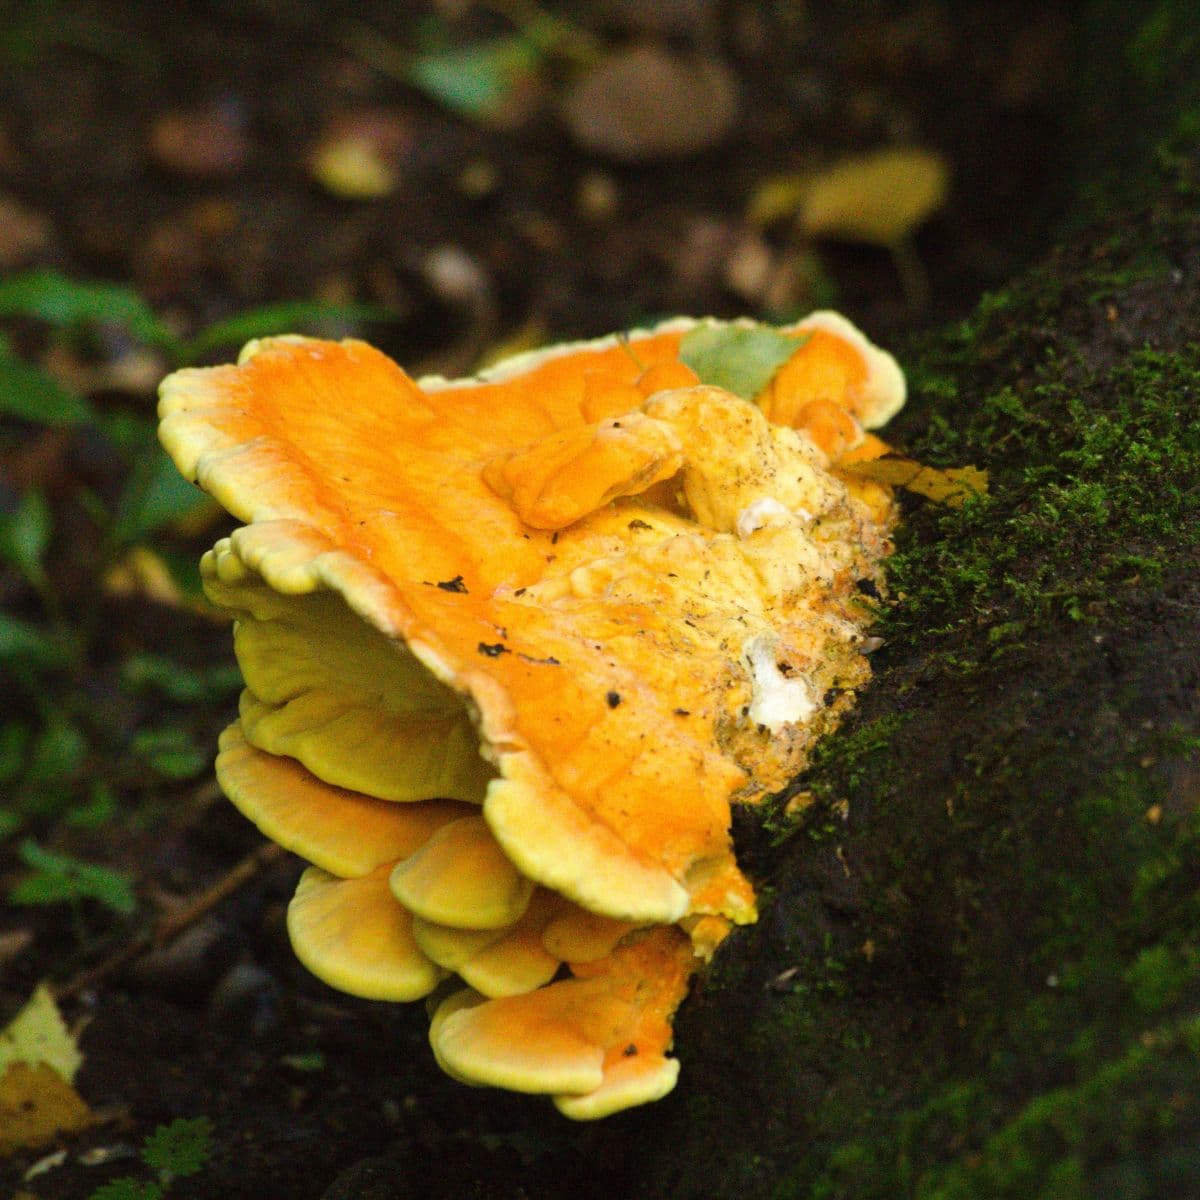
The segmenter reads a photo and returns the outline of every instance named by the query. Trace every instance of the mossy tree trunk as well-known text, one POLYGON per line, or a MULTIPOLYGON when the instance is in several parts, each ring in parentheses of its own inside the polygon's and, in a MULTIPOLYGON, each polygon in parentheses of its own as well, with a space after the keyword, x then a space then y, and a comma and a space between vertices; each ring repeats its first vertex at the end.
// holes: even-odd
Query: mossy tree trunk
POLYGON ((745 823, 750 861, 764 872, 768 898, 760 924, 739 933, 677 1027, 685 1084, 658 1132, 670 1147, 652 1164, 650 1194, 796 1197, 1176 1196, 1200 1194, 1200 401, 1200 191, 1195 151, 1200 122, 1196 68, 1183 47, 1200 37, 1184 4, 1151 5, 1114 30, 1101 3, 1089 28, 1129 69, 1111 85, 1125 135, 1139 118, 1142 139, 1124 147, 1119 172, 1098 175, 1096 146, 1083 147, 1092 223, 1078 222, 1067 243, 1010 289, 987 298, 972 319, 909 351, 913 400, 890 435, 923 462, 986 467, 991 494, 957 510, 914 504, 898 539, 874 685, 798 787, 815 798, 797 820, 778 812, 745 823))
POLYGON ((749 844, 770 894, 760 925, 741 932, 678 1025, 686 1086, 672 1117, 681 1141, 655 1194, 705 1195, 704 1179, 727 1179, 714 1194, 756 1196, 1158 1196, 1200 1193, 1200 404, 1200 220, 1185 199, 1128 224, 1101 225, 923 352, 915 377, 917 397, 898 434, 921 459, 987 467, 991 495, 956 511, 926 506, 908 516, 891 571, 894 599, 882 615, 876 682, 800 785, 816 798, 797 820, 769 816, 749 844))
MULTIPOLYGON (((566 1126, 522 1101, 500 1100, 493 1137, 447 1174, 431 1173, 425 1195, 508 1195, 488 1188, 488 1159, 521 1155, 532 1195, 690 1197, 1151 1197, 1200 1194, 1200 388, 1200 84, 1190 3, 1117 6, 1101 0, 1082 24, 1094 71, 1079 81, 1080 126, 1081 218, 1065 246, 965 322, 904 353, 913 397, 889 436, 922 462, 986 468, 990 494, 955 510, 913 501, 890 570, 892 596, 881 612, 875 682, 793 792, 813 796, 797 816, 784 813, 787 798, 738 819, 739 849, 764 894, 760 923, 735 933, 676 1022, 682 1083, 668 1100, 589 1126, 566 1126)), ((364 1163, 328 1196, 396 1195, 394 1171, 364 1163)))

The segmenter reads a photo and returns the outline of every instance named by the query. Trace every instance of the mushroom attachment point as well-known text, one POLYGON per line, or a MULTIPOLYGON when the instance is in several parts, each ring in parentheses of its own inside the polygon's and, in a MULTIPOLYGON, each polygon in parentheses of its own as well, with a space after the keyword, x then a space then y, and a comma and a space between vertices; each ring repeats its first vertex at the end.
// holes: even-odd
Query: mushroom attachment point
POLYGON ((385 1001, 437 996, 429 1040, 438 1063, 463 1082, 549 1095, 565 1116, 589 1120, 664 1096, 676 1083, 671 1021, 693 978, 734 926, 756 920, 755 891, 732 853, 731 804, 752 804, 793 779, 869 678, 862 587, 879 594, 897 508, 889 486, 852 467, 887 452, 875 430, 904 404, 904 379, 894 360, 836 313, 817 313, 789 327, 678 318, 655 328, 518 356, 467 380, 415 379, 366 343, 283 337, 249 343, 236 365, 179 370, 161 386, 160 438, 182 473, 211 493, 241 525, 201 561, 209 599, 234 617, 234 647, 246 684, 237 721, 222 737, 215 769, 226 795, 264 834, 309 862, 288 911, 288 930, 299 959, 331 987, 385 1001))

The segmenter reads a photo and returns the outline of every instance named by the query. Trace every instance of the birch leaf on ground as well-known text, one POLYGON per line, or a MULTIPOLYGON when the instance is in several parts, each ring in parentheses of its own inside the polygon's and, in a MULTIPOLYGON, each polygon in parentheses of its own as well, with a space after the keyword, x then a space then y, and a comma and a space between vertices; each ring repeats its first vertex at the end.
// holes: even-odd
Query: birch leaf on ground
POLYGON ((93 1114, 71 1084, 44 1062, 33 1067, 26 1062, 14 1062, 0 1079, 0 1156, 44 1143, 57 1134, 81 1131, 93 1122, 93 1114))

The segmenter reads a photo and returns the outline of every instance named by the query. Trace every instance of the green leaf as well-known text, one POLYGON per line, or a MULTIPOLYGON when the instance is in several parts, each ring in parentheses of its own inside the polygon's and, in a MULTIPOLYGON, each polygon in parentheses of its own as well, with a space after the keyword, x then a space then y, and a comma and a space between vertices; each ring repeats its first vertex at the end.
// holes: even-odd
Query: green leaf
POLYGON ((65 649, 55 638, 29 623, 8 615, 0 611, 0 660, 27 659, 39 667, 50 668, 62 665, 67 659, 68 655, 65 649))
POLYGON ((45 580, 42 558, 49 541, 51 529, 51 516, 49 507, 40 492, 34 490, 25 494, 16 510, 0 520, 0 556, 16 567, 35 584, 45 580))
POLYGON ((27 876, 10 889, 9 902, 15 905, 38 906, 71 902, 79 897, 78 890, 67 876, 56 872, 43 872, 39 871, 27 876))
POLYGON ((56 426, 84 423, 95 419, 92 410, 83 398, 59 383, 39 368, 0 353, 0 414, 43 425, 56 426))
POLYGON ((139 692, 149 691, 159 693, 178 703, 191 704, 222 699, 243 687, 241 671, 234 663, 223 664, 204 670, 195 670, 167 657, 141 652, 130 657, 121 667, 121 683, 124 688, 139 692))
POLYGON ((177 344, 175 336, 150 307, 132 288, 117 284, 74 280, 55 271, 34 271, 0 281, 0 316, 19 316, 36 318, 57 326, 72 326, 86 323, 119 325, 141 340, 171 347, 177 344))
POLYGON ((206 494, 182 477, 165 452, 153 443, 135 462, 117 504, 111 536, 118 545, 139 541, 151 532, 182 518, 208 503, 206 494))
POLYGON ((535 71, 543 52, 527 35, 512 35, 457 48, 424 54, 412 61, 407 73, 410 82, 445 107, 473 119, 488 119, 496 116, 520 84, 535 71))
POLYGON ((139 1181, 130 1176, 116 1178, 94 1190, 87 1200, 161 1200, 164 1194, 162 1187, 156 1183, 139 1181))
POLYGON ((67 812, 64 818, 65 823, 73 827, 95 829, 108 823, 115 816, 117 805, 116 798, 111 788, 102 781, 97 781, 91 787, 88 800, 83 804, 74 807, 67 812))
POLYGON ((135 911, 137 904, 131 878, 128 874, 43 849, 31 840, 25 840, 19 848, 19 857, 32 871, 10 891, 9 899, 13 904, 40 905, 91 899, 120 914, 127 915, 135 911))
POLYGON ((60 785, 76 777, 81 770, 89 749, 87 741, 80 729, 62 716, 54 715, 36 736, 24 780, 25 788, 44 788, 60 785))
POLYGON ((191 735, 185 729, 166 727, 139 731, 132 740, 131 748, 135 754, 144 759, 151 768, 166 779, 185 780, 195 778, 209 767, 209 755, 198 747, 191 735))
POLYGON ((159 1126, 153 1134, 146 1138, 142 1154, 143 1160, 167 1179, 192 1175, 200 1171, 212 1154, 211 1138, 213 1126, 209 1118, 202 1116, 190 1119, 178 1118, 167 1125, 159 1126))
POLYGON ((702 325, 687 333, 681 341, 680 359, 696 373, 702 383, 723 388, 751 401, 762 392, 776 372, 804 343, 806 338, 786 335, 770 327, 759 325, 702 325))
POLYGON ((281 302, 244 311, 207 327, 180 346, 179 357, 184 362, 192 362, 215 350, 228 345, 239 345, 251 339, 296 332, 298 327, 305 326, 352 323, 366 321, 385 321, 396 317, 391 310, 363 304, 337 304, 312 300, 281 302))

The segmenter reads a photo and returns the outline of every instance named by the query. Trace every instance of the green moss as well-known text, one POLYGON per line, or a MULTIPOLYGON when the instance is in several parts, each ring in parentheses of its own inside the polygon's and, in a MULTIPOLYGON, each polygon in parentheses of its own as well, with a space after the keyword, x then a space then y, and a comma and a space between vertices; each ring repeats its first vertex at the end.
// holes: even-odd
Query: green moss
POLYGON ((1125 973, 1124 980, 1129 988, 1132 1000, 1139 1011, 1146 1014, 1154 1014, 1170 1007, 1184 995, 1186 988, 1200 978, 1200 956, 1195 945, 1175 946, 1158 943, 1143 950, 1125 973))
POLYGON ((962 1162, 926 1173, 912 1193, 923 1200, 973 1200, 978 1197, 1052 1197, 1100 1194, 1151 1197, 1186 1193, 1197 1177, 1200 1149, 1173 1154, 1153 1162, 1135 1165, 1127 1152, 1140 1143, 1154 1144, 1184 1126, 1194 1126, 1198 1116, 1194 1089, 1176 1093, 1162 1085, 1188 1081, 1195 1069, 1194 1041, 1200 1034, 1200 1021, 1193 1019, 1145 1033, 1119 1056, 1081 1080, 1036 1097, 962 1162), (1118 1192, 1097 1188, 1096 1174, 1120 1186, 1118 1192))
MULTIPOLYGON (((815 766, 836 755, 844 785, 851 788, 858 788, 870 777, 873 765, 881 761, 881 757, 905 724, 906 718, 903 713, 887 713, 869 722, 860 724, 836 742, 828 742, 819 748, 815 756, 815 766)), ((825 782, 818 770, 811 779, 819 789, 823 789, 825 782)))
POLYGON ((1200 398, 1200 345, 1172 354, 1143 349, 1102 374, 1078 365, 1070 374, 1055 354, 1037 365, 1025 396, 1006 386, 965 409, 956 425, 942 414, 911 452, 934 461, 970 462, 990 470, 991 496, 967 502, 960 510, 926 511, 903 529, 889 572, 893 590, 902 600, 884 616, 881 631, 886 638, 939 637, 984 628, 988 652, 994 655, 1019 638, 1030 623, 1065 614, 1074 620, 1093 620, 1122 604, 1131 583, 1160 581, 1166 564, 1161 545, 1168 540, 1178 548, 1200 544, 1200 502, 1191 483, 1200 473, 1200 425, 1189 414, 1200 398))

